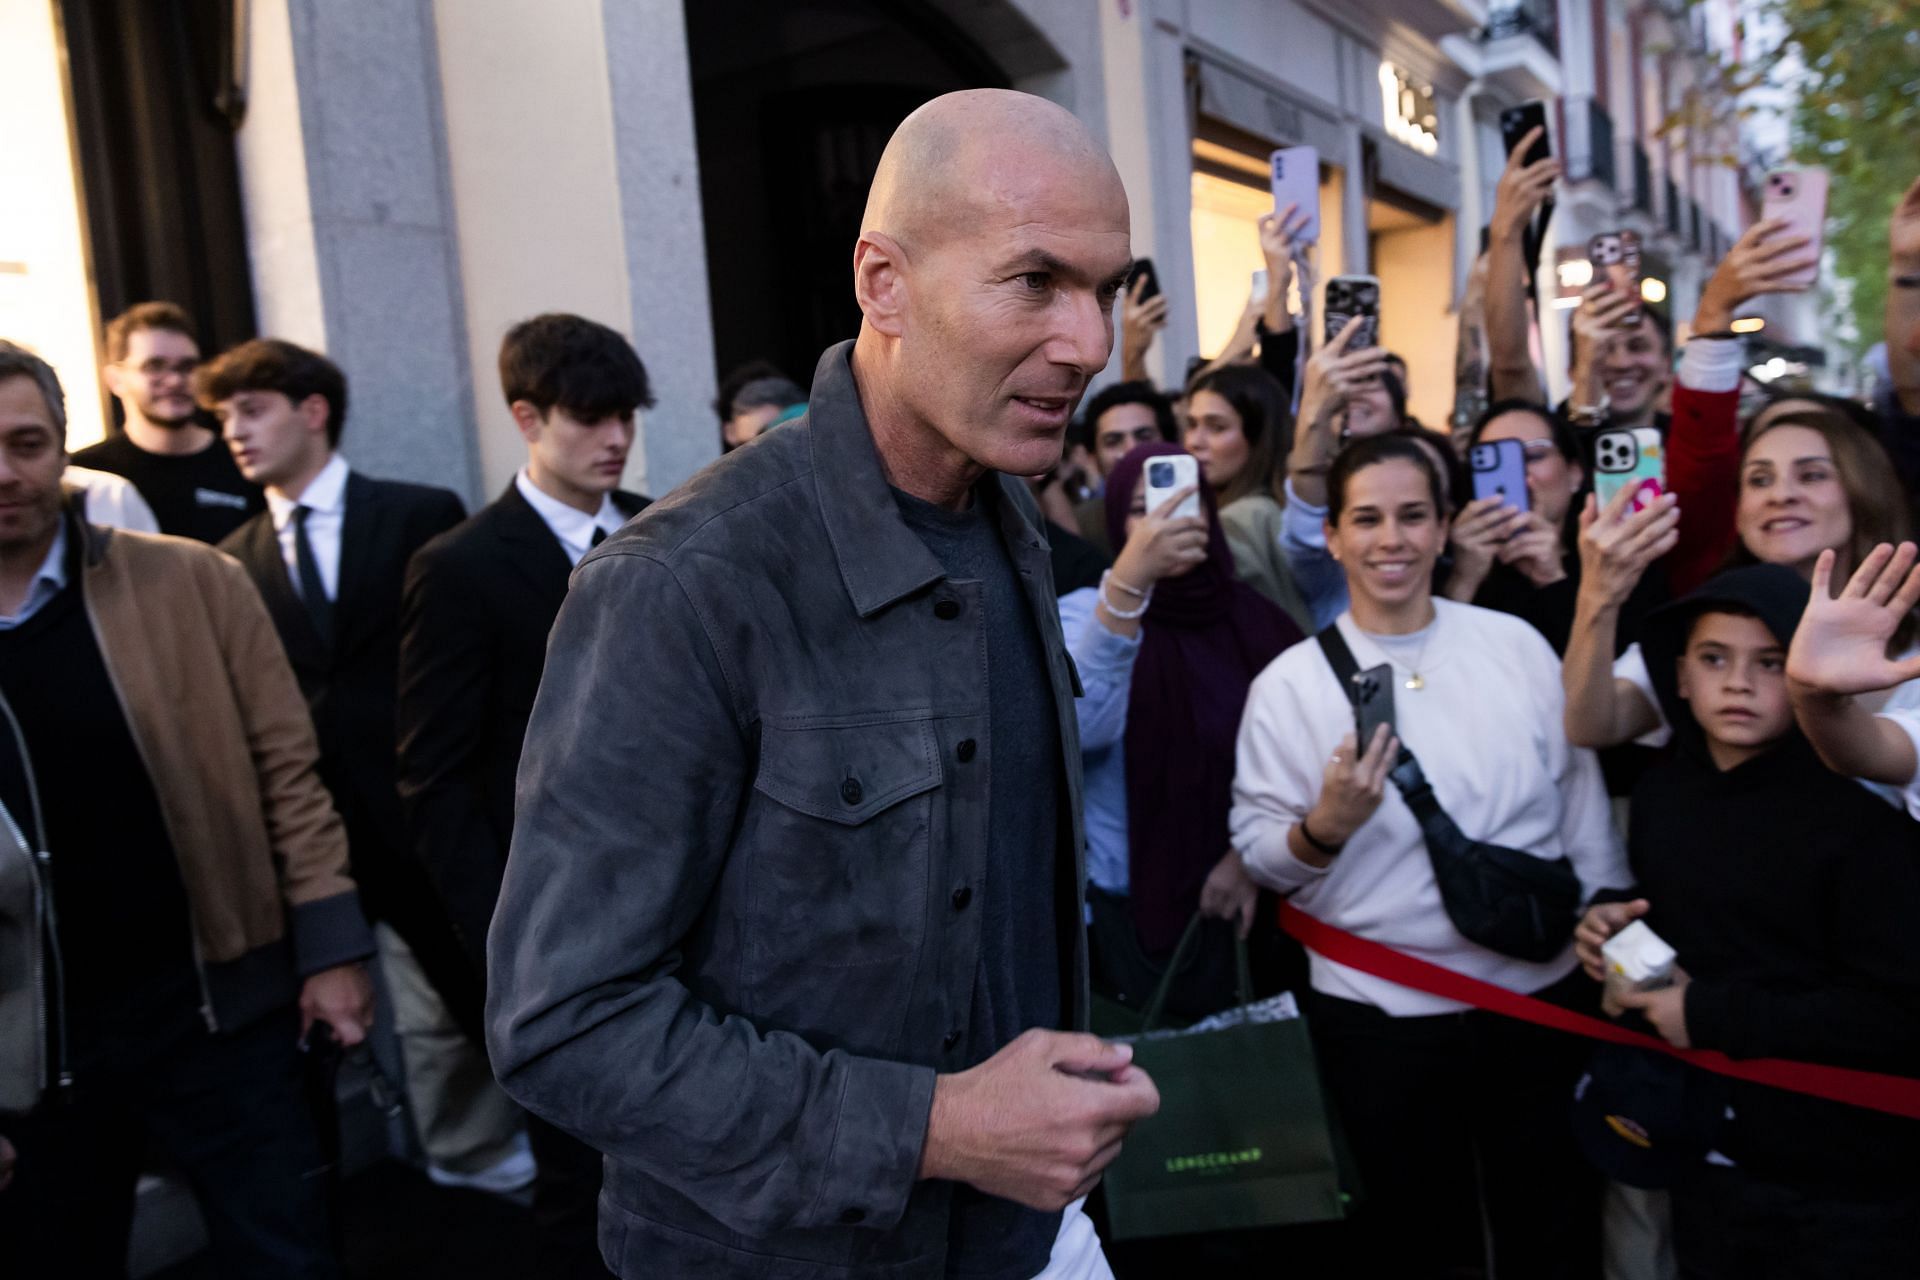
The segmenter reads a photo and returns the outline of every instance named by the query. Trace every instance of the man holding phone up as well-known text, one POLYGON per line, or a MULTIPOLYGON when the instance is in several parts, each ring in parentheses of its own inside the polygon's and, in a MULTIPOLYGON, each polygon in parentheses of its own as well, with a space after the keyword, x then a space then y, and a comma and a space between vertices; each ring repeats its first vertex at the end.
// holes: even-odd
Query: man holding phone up
POLYGON ((1060 633, 1045 541, 1020 477, 1053 467, 1076 402, 1112 351, 1114 309, 1130 260, 1127 199, 1110 159, 1067 111, 1026 94, 984 89, 939 97, 903 121, 881 159, 853 262, 861 332, 822 356, 806 417, 709 469, 583 559, 555 628, 522 759, 512 848, 489 942, 489 1049, 503 1085, 525 1106, 606 1153, 600 1249, 620 1276, 1097 1278, 1110 1275, 1079 1203, 1159 1096, 1126 1048, 1060 1029, 1087 1025, 1084 871, 1075 675, 1060 633))

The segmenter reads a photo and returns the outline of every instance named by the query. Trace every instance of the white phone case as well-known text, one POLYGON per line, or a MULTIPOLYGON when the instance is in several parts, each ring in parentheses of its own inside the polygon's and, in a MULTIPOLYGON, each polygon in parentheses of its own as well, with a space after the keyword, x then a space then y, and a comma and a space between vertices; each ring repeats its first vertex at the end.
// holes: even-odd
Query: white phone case
POLYGON ((1146 463, 1145 510, 1151 515, 1183 488, 1194 487, 1195 491, 1180 503, 1173 514, 1177 517, 1199 516, 1200 500, 1198 492, 1199 472, 1197 460, 1190 455, 1178 454, 1150 457, 1146 463))

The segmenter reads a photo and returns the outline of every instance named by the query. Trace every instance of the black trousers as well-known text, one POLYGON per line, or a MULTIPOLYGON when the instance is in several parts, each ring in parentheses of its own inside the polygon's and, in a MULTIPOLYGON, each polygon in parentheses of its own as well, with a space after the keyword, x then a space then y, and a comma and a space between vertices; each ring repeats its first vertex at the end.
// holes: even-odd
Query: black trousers
POLYGON ((538 1169, 533 1187, 533 1215, 541 1276, 560 1280, 602 1280, 612 1274, 600 1255, 598 1244, 598 1199, 603 1173, 602 1154, 534 1115, 527 1115, 528 1139, 538 1169))
MULTIPOLYGON (((1308 992, 1303 1004, 1330 1097, 1350 1144, 1362 1185, 1361 1200, 1347 1227, 1353 1274, 1412 1278, 1482 1272, 1490 1257, 1497 1275, 1531 1280, 1590 1279, 1599 1275, 1601 1182, 1578 1155, 1570 1124, 1571 1090, 1591 1049, 1586 1041, 1480 1011, 1421 1017, 1392 1017, 1371 1006, 1308 992)), ((1578 973, 1540 995, 1569 1005, 1591 998, 1590 984, 1578 973)))
POLYGON ((1761 1179, 1740 1169, 1702 1164, 1671 1191, 1675 1252, 1682 1280, 1909 1280, 1920 1275, 1920 1191, 1910 1185, 1888 1189, 1879 1196, 1827 1194, 1761 1179))
POLYGON ((184 994, 166 983, 145 1010, 128 1009, 76 1048, 74 1095, 3 1126, 19 1153, 14 1183, 0 1195, 0 1272, 18 1277, 124 1278, 137 1177, 151 1142, 184 1171, 200 1203, 218 1276, 267 1280, 331 1280, 339 1274, 329 1237, 320 1171, 323 1159, 303 1093, 296 1013, 286 1009, 227 1036, 209 1034, 195 1009, 192 976, 184 994))

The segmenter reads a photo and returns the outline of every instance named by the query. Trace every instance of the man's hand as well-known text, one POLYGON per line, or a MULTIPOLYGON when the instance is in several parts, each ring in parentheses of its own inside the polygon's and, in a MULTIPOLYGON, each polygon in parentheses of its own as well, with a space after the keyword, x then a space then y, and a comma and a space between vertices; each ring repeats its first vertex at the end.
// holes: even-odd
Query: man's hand
POLYGON ((306 979, 300 994, 301 1034, 304 1038, 315 1022, 327 1023, 342 1047, 353 1047, 365 1040, 372 1023, 373 1009, 373 987, 364 965, 356 962, 321 971, 306 979))
POLYGON ((1887 648, 1900 623, 1920 602, 1920 571, 1915 543, 1902 543, 1898 549, 1883 543, 1868 554, 1838 598, 1831 597, 1831 580, 1836 554, 1831 548, 1821 553, 1815 564, 1809 603, 1795 632, 1788 656, 1787 673, 1791 688, 1802 693, 1840 697, 1889 688, 1920 676, 1920 656, 1898 661, 1887 658, 1887 648))
POLYGON ((1472 500, 1464 507, 1449 529, 1449 540, 1453 554, 1453 565, 1445 590, 1447 598, 1469 604, 1484 582, 1502 547, 1522 526, 1526 513, 1509 505, 1499 495, 1472 500))
POLYGON ((1640 298, 1617 290, 1601 281, 1586 288, 1572 321, 1575 335, 1572 393, 1575 404, 1596 405, 1604 392, 1603 367, 1609 348, 1628 330, 1627 317, 1643 305, 1640 298))
POLYGON ((1087 1035, 1034 1029, 1026 1032, 977 1067, 937 1078, 919 1177, 964 1182, 984 1192, 1045 1212, 1058 1211, 1092 1190, 1133 1124, 1159 1110, 1159 1093, 1145 1072, 1132 1065, 1132 1048, 1087 1035))
POLYGON ((1666 493, 1638 512, 1629 512, 1636 491, 1629 487, 1616 494, 1603 510, 1597 510, 1595 495, 1588 494, 1580 519, 1579 547, 1582 570, 1580 592, 1597 610, 1622 606, 1649 566, 1678 544, 1679 512, 1675 495, 1666 493))
POLYGON ((1249 936, 1256 914, 1259 886, 1248 874, 1237 851, 1230 849, 1210 873, 1202 888, 1199 906, 1200 912, 1207 917, 1235 921, 1237 937, 1243 940, 1249 936))
POLYGON ((1367 384, 1378 379, 1386 372, 1386 351, 1377 344, 1349 352, 1348 345, 1366 318, 1356 315, 1306 362, 1305 377, 1297 422, 1311 425, 1336 412, 1367 384))
POLYGON ((1629 924, 1645 915, 1650 909, 1649 900, 1637 899, 1632 901, 1595 904, 1589 907, 1575 931, 1574 938, 1576 956, 1586 974, 1596 982, 1605 982, 1605 962, 1602 952, 1604 944, 1629 924))
POLYGON ((1144 302, 1139 298, 1147 283, 1144 275, 1132 281, 1122 305, 1122 376, 1128 380, 1147 380, 1145 357, 1157 334, 1167 324, 1168 300, 1164 292, 1144 302))
POLYGON ((1677 1049, 1692 1048, 1686 1023, 1685 994, 1691 978, 1683 971, 1676 967, 1672 984, 1656 990, 1642 992, 1630 991, 1620 992, 1612 998, 1621 1010, 1638 1010, 1664 1040, 1677 1049))
POLYGON ((1726 332, 1731 326, 1735 309, 1761 294, 1805 292, 1811 285, 1805 282, 1783 283, 1787 278, 1818 263, 1818 254, 1810 250, 1811 238, 1791 230, 1786 222, 1769 218, 1751 225, 1718 265, 1701 294, 1693 325, 1694 334, 1726 332))
POLYGON ((1490 221, 1490 241, 1517 241, 1553 188, 1561 170, 1559 161, 1551 157, 1528 165, 1523 163, 1523 157, 1544 130, 1537 126, 1520 139, 1510 154, 1496 187, 1494 208, 1490 221))

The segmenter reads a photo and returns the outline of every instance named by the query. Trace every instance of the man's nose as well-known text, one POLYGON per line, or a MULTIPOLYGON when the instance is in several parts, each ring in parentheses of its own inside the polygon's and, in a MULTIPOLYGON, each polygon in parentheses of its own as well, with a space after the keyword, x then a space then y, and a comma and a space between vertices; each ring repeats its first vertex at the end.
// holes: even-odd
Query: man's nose
POLYGON ((1053 362, 1077 367, 1089 378, 1105 367, 1111 354, 1114 334, 1111 308, 1103 307, 1093 291, 1075 291, 1069 295, 1053 346, 1053 362))

